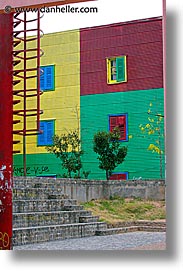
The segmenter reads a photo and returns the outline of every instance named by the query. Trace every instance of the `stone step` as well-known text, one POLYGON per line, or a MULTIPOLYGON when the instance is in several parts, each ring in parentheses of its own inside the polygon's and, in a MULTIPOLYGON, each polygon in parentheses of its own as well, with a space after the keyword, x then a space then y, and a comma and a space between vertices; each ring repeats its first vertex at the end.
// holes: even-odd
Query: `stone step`
MULTIPOLYGON (((63 182, 66 180, 62 179, 46 178, 47 177, 43 178, 39 177, 35 178, 27 177, 26 179, 14 177, 13 182, 13 183, 16 188, 61 188, 59 187, 63 186, 63 182)), ((74 181, 75 183, 74 179, 72 179, 72 183, 74 181)))
POLYGON ((153 221, 145 220, 138 220, 134 221, 124 221, 113 224, 108 224, 108 228, 117 228, 121 227, 138 226, 142 226, 159 227, 166 227, 166 221, 162 220, 151 220, 153 221))
POLYGON ((59 200, 57 199, 33 200, 15 200, 14 198, 13 205, 13 213, 30 212, 34 212, 53 211, 58 211, 70 209, 65 207, 71 207, 73 211, 74 210, 81 210, 84 208, 82 207, 76 207, 79 205, 76 205, 77 201, 73 199, 63 199, 59 200), (72 206, 74 205, 75 207, 72 206))
POLYGON ((18 213, 14 213, 13 216, 13 227, 15 228, 22 227, 43 226, 56 224, 54 225, 62 224, 79 223, 79 217, 82 216, 87 216, 91 215, 91 211, 84 210, 80 210, 78 211, 61 211, 41 212, 36 212, 18 213))
POLYGON ((90 216, 80 216, 79 218, 79 222, 82 223, 86 223, 97 222, 99 220, 99 216, 94 216, 88 215, 90 216))
MULTIPOLYGON (((96 235, 96 231, 103 231, 107 229, 107 226, 105 222, 99 222, 99 217, 92 215, 91 211, 85 210, 83 206, 77 204, 77 201, 68 197, 66 187, 61 188, 61 182, 46 178, 37 178, 33 180, 30 178, 18 178, 14 180, 13 197, 13 245, 19 245, 43 242, 48 241, 59 240, 67 238, 75 238, 92 236, 96 235)), ((62 187, 63 185, 63 178, 62 180, 62 187)))
POLYGON ((63 211, 80 211, 84 210, 84 207, 81 205, 73 205, 75 204, 71 205, 65 206, 63 208, 63 211))
POLYGON ((48 199, 67 199, 68 197, 68 195, 64 194, 62 191, 62 189, 58 189, 42 188, 16 188, 16 186, 13 190, 13 199, 16 200, 26 200, 41 199, 39 200, 48 199))
POLYGON ((58 181, 54 181, 53 178, 51 182, 45 182, 40 180, 38 181, 33 182, 31 181, 26 182, 22 183, 22 184, 17 182, 16 180, 14 183, 14 187, 21 189, 22 188, 37 188, 52 189, 63 188, 63 183, 62 183, 58 181))
POLYGON ((159 227, 143 226, 128 226, 130 227, 109 228, 102 230, 96 231, 96 235, 98 236, 102 236, 115 234, 119 234, 133 232, 139 231, 152 232, 166 232, 166 227, 159 227))
POLYGON ((28 178, 28 177, 25 179, 21 177, 14 177, 13 182, 14 186, 16 186, 16 188, 31 188, 50 187, 54 186, 55 187, 59 185, 59 183, 52 178, 28 178))
POLYGON ((106 223, 102 222, 97 222, 93 223, 81 223, 69 224, 59 225, 43 226, 39 226, 23 228, 19 228, 13 229, 13 246, 35 243, 36 243, 59 240, 70 238, 77 238, 93 236, 96 234, 96 231, 100 231, 105 229, 106 227, 106 223))

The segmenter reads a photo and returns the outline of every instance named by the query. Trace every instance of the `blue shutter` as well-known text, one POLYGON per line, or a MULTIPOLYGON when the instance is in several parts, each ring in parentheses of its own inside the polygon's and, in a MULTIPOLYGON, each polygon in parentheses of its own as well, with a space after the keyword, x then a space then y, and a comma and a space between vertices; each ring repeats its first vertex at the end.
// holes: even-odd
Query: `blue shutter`
POLYGON ((47 145, 52 145, 53 143, 53 138, 52 140, 54 133, 54 121, 50 121, 48 122, 47 123, 47 145))
POLYGON ((41 67, 40 80, 40 88, 43 92, 45 89, 45 68, 43 67, 41 67))
POLYGON ((52 90, 53 88, 53 66, 49 66, 45 68, 45 89, 48 90, 52 90))
POLYGON ((52 139, 54 135, 54 120, 49 120, 51 121, 41 121, 40 124, 40 130, 44 132, 43 133, 38 135, 38 146, 44 146, 51 145, 53 144, 53 140, 52 139))
POLYGON ((47 131, 46 122, 42 121, 40 123, 40 130, 44 132, 43 133, 38 135, 38 146, 41 146, 45 145, 46 141, 47 131))
POLYGON ((116 76, 117 82, 121 82, 126 81, 126 58, 127 57, 124 56, 116 58, 116 71, 117 75, 116 76))
POLYGON ((40 84, 41 90, 46 91, 50 90, 54 90, 54 77, 55 79, 54 65, 49 65, 51 66, 45 66, 41 67, 41 71, 42 69, 44 73, 42 75, 41 73, 40 80, 40 84))

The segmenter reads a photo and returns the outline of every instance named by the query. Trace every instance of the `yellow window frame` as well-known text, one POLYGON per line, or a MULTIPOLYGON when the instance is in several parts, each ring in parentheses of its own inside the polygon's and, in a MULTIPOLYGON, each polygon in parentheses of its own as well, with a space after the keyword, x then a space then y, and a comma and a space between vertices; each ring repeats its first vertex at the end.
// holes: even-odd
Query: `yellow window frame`
MULTIPOLYGON (((106 58, 107 68, 107 84, 116 84, 120 83, 127 82, 127 69, 126 56, 124 55, 125 56, 121 56, 106 58), (112 72, 112 61, 116 61, 118 57, 119 59, 120 57, 124 57, 125 63, 125 79, 122 81, 118 81, 117 79, 113 80, 112 77, 111 70, 112 72)), ((117 68, 116 69, 117 71, 117 68)))

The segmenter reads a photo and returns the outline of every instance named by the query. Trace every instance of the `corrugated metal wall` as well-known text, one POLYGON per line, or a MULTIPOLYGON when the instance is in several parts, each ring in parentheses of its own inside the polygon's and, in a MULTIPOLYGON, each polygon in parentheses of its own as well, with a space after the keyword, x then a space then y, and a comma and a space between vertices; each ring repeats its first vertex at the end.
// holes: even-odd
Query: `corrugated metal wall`
MULTIPOLYGON (((145 125, 150 122, 148 120, 149 115, 147 113, 150 108, 150 103, 152 104, 153 112, 163 114, 164 93, 163 89, 153 89, 151 90, 142 90, 130 92, 108 93, 84 96, 81 97, 81 133, 83 148, 85 152, 84 158, 84 166, 87 171, 91 171, 90 178, 105 179, 105 172, 99 169, 98 166, 97 154, 93 153, 93 136, 98 131, 108 131, 109 127, 109 121, 108 116, 112 114, 119 114, 123 113, 128 114, 128 131, 129 141, 125 142, 121 142, 121 146, 128 146, 128 152, 124 162, 114 171, 117 172, 129 172, 129 179, 142 177, 143 179, 154 178, 160 178, 160 156, 157 154, 147 150, 150 143, 154 144, 158 137, 157 133, 151 136, 147 134, 144 135, 138 126, 141 124, 145 125)), ((162 147, 161 150, 164 150, 164 140, 161 136, 162 147)), ((164 125, 162 120, 161 127, 162 134, 164 129, 164 125)), ((162 157, 163 161, 163 176, 164 174, 164 153, 162 157)))
MULTIPOLYGON (((91 171, 91 178, 101 179, 105 178, 105 172, 98 168, 98 164, 97 155, 93 152, 92 143, 94 134, 100 130, 109 131, 109 115, 115 115, 124 113, 128 115, 128 135, 133 137, 126 142, 122 142, 121 144, 128 147, 128 153, 123 164, 118 167, 114 172, 127 172, 130 179, 142 177, 143 178, 160 178, 160 156, 147 150, 150 143, 154 144, 158 137, 157 135, 147 136, 142 135, 139 125, 148 123, 148 111, 150 103, 157 108, 153 114, 160 113, 163 117, 164 111, 163 69, 162 25, 162 21, 159 17, 148 20, 141 20, 132 22, 116 24, 85 29, 81 29, 81 131, 81 135, 83 144, 83 148, 86 153, 84 157, 84 163, 86 170, 91 171), (127 82, 109 85, 107 82, 107 71, 106 58, 127 55, 127 82)), ((162 159, 163 166, 162 169, 164 178, 164 153, 162 159)), ((164 148, 164 140, 161 136, 162 151, 164 148)), ((164 132, 164 126, 162 121, 161 127, 161 131, 164 132)))
MULTIPOLYGON (((41 120, 55 120, 55 133, 59 134, 69 130, 79 129, 80 125, 80 39, 79 30, 78 30, 50 34, 45 35, 41 40, 41 49, 43 49, 44 54, 41 58, 41 66, 48 65, 55 65, 55 90, 51 91, 45 91, 41 97, 41 109, 44 113, 41 116, 41 120)), ((45 150, 45 146, 37 146, 37 136, 27 137, 27 167, 28 175, 36 175, 44 173, 46 174, 51 173, 59 173, 61 165, 59 161, 45 150)), ((15 155, 14 160, 15 171, 20 171, 22 171, 22 141, 16 149, 21 150, 21 154, 15 155)), ((28 121, 27 127, 31 127, 34 122, 35 118, 30 117, 28 121)), ((28 104, 29 108, 33 108, 34 104, 35 104, 34 99, 30 99, 28 104)), ((28 88, 34 85, 34 79, 29 81, 28 88)), ((28 45, 34 48, 34 43, 28 45)), ((20 108, 19 104, 16 108, 20 108)), ((21 172, 17 173, 21 176, 21 172)), ((30 66, 33 65, 30 61, 30 66)))
POLYGON ((163 87, 163 63, 162 40, 162 20, 159 19, 143 20, 127 24, 122 23, 93 28, 83 29, 81 31, 81 95, 95 94, 113 92, 140 90, 146 89, 161 88, 163 87), (107 82, 106 58, 117 56, 127 55, 127 58, 128 82, 115 85, 108 85, 107 82))
MULTIPOLYGON (((157 136, 152 136, 142 137, 139 127, 140 124, 148 123, 148 109, 151 102, 155 109, 154 114, 158 112, 163 116, 164 108, 163 71, 162 38, 162 20, 160 18, 108 25, 67 32, 51 34, 45 36, 42 41, 42 47, 46 54, 41 59, 42 65, 48 65, 55 64, 55 91, 45 92, 42 96, 42 107, 44 113, 41 119, 55 119, 55 127, 57 135, 67 129, 72 129, 81 128, 82 145, 85 152, 83 159, 85 171, 91 171, 89 178, 94 179, 105 179, 105 173, 98 168, 98 163, 97 156, 93 151, 93 144, 92 142, 94 133, 99 130, 109 130, 109 115, 115 115, 125 113, 128 117, 128 137, 128 141, 121 143, 128 146, 128 154, 124 163, 117 168, 115 172, 128 172, 130 179, 141 177, 144 178, 160 178, 160 160, 159 156, 147 150, 149 144, 154 142, 157 136), (106 58, 123 55, 127 55, 127 82, 109 85, 107 83, 107 73, 106 58)), ((47 174, 56 174, 60 176, 63 174, 60 162, 54 155, 47 154, 45 148, 37 147, 37 137, 31 137, 28 141, 27 149, 28 153, 27 158, 28 174, 33 176, 47 174)), ((22 155, 17 155, 14 162, 15 166, 15 175, 21 175, 22 160, 22 155)), ((164 176, 164 153, 163 155, 163 174, 164 176)), ((164 126, 162 121, 161 126, 163 132, 164 126)), ((164 141, 162 137, 161 143, 164 145, 164 141)))

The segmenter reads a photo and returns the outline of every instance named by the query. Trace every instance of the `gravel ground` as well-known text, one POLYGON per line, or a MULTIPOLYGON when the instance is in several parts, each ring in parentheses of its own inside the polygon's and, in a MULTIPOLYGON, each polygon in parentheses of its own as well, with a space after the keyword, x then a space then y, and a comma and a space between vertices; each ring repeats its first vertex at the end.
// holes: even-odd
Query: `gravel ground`
POLYGON ((162 232, 136 232, 132 233, 129 233, 113 235, 105 236, 96 236, 83 238, 73 239, 69 239, 58 241, 47 242, 43 243, 26 245, 20 246, 15 246, 12 250, 166 250, 166 233, 162 232))

